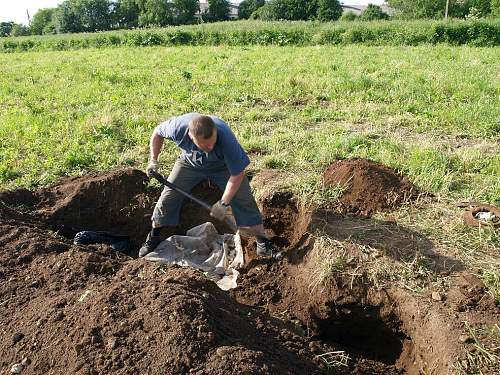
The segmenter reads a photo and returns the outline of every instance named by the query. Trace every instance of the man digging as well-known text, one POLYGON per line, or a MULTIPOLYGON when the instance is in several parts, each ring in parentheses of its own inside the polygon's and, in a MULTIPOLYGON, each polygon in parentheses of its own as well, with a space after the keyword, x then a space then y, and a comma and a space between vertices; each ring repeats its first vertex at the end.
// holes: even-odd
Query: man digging
MULTIPOLYGON (((207 116, 196 113, 190 113, 171 118, 157 126, 153 131, 150 142, 150 158, 146 171, 147 176, 152 178, 152 173, 158 171, 159 165, 158 158, 165 138, 174 142, 183 151, 167 179, 185 191, 190 191, 203 180, 210 179, 223 191, 222 198, 211 207, 211 216, 219 220, 223 220, 229 207, 231 207, 238 227, 247 233, 256 237, 257 243, 257 257, 279 257, 279 252, 269 239, 264 229, 261 215, 251 191, 249 183, 244 171, 250 162, 248 156, 227 124, 221 119, 214 116, 207 116)), ((151 252, 163 241, 160 235, 162 227, 178 225, 183 196, 166 185, 155 207, 152 218, 152 228, 139 252, 140 258, 151 252)))

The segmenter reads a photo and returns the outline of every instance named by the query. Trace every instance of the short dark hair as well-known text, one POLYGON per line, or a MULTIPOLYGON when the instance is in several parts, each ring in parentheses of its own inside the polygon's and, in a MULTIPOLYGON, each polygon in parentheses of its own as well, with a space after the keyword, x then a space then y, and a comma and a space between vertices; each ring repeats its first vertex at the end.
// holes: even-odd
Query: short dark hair
POLYGON ((197 137, 195 138, 201 137, 204 139, 209 139, 213 134, 214 130, 216 127, 214 122, 211 117, 203 115, 199 115, 191 120, 188 125, 189 130, 192 136, 197 137))

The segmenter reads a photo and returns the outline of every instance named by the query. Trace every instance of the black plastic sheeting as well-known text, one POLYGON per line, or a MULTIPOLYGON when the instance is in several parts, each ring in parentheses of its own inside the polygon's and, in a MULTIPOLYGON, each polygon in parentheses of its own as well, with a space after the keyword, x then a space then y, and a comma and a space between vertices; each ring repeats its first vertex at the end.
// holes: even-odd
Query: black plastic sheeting
POLYGON ((128 252, 130 245, 130 237, 125 235, 114 234, 109 232, 101 231, 81 231, 76 234, 74 238, 74 244, 80 245, 99 244, 105 244, 110 245, 115 251, 124 252, 128 252))

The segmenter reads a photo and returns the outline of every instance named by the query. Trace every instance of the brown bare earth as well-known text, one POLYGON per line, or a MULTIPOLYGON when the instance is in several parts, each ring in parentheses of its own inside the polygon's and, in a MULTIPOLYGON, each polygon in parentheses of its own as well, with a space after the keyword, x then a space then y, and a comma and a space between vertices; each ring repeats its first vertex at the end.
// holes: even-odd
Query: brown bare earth
MULTIPOLYGON (((273 241, 286 252, 283 260, 253 259, 242 271, 237 288, 228 293, 221 290, 200 271, 176 266, 163 266, 135 258, 139 245, 147 234, 152 207, 160 192, 159 188, 148 185, 146 175, 134 169, 122 169, 109 172, 62 180, 54 186, 34 191, 20 190, 0 193, 0 373, 47 374, 428 374, 452 373, 472 345, 470 337, 463 339, 464 329, 462 322, 489 323, 499 322, 498 308, 482 283, 458 261, 436 253, 430 242, 420 234, 392 223, 379 223, 370 217, 344 216, 333 211, 301 208, 292 193, 285 191, 270 192, 261 202, 266 226, 273 241), (373 263, 394 265, 417 251, 429 262, 433 273, 449 272, 450 285, 439 302, 426 293, 416 294, 379 275, 373 263), (72 238, 79 230, 104 230, 131 236, 133 245, 129 254, 116 252, 106 245, 72 245, 72 238), (370 224, 383 229, 355 237, 356 231, 370 224), (320 272, 327 258, 337 262, 325 273, 320 272)), ((193 204, 185 203, 181 216, 181 225, 166 236, 210 220, 208 214, 193 204)), ((221 193, 206 182, 192 192, 213 203, 221 193)), ((348 210, 365 214, 390 207, 381 205, 348 210)), ((269 172, 263 171, 253 178, 254 187, 265 183, 269 172)), ((393 191, 401 191, 408 183, 393 172, 400 182, 393 191)), ((355 171, 371 167, 364 161, 358 161, 355 171)), ((252 240, 245 251, 253 252, 252 240)), ((334 176, 336 172, 330 168, 327 176, 334 176)))
POLYGON ((418 189, 405 177, 399 175, 394 170, 379 163, 364 159, 353 158, 335 162, 323 173, 323 182, 326 187, 337 189, 343 192, 340 201, 340 209, 344 212, 349 212, 364 215, 370 215, 375 212, 395 208, 407 201, 414 199, 419 193, 418 189))

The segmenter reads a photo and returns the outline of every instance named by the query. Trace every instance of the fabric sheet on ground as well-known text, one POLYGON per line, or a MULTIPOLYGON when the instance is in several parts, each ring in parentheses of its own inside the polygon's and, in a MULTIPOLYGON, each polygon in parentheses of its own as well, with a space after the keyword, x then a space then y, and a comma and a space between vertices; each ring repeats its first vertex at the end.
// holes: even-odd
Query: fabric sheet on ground
POLYGON ((244 257, 239 234, 219 234, 212 223, 206 222, 187 231, 185 236, 179 235, 172 236, 160 243, 154 251, 145 256, 145 259, 168 264, 176 264, 182 266, 189 266, 202 270, 210 278, 214 280, 221 289, 228 290, 237 287, 238 268, 244 265, 244 257))

